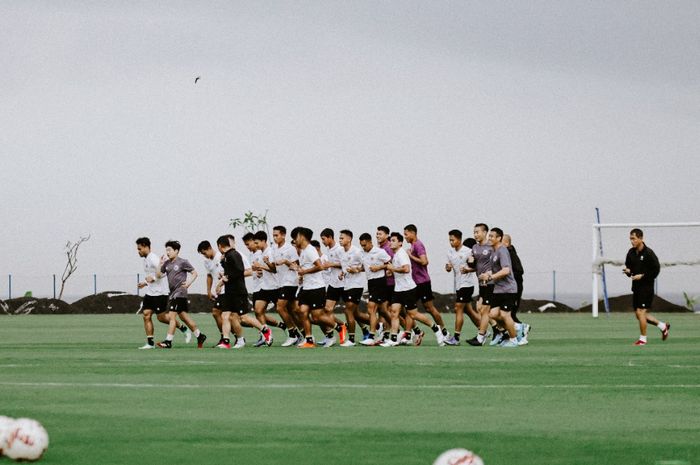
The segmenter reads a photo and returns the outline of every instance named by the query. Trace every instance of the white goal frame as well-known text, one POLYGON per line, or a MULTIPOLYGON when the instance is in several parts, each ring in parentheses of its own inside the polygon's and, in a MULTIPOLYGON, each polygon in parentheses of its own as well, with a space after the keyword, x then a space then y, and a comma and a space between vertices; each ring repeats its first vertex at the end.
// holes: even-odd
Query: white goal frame
POLYGON ((700 222, 678 222, 676 223, 594 223, 592 229, 592 248, 593 252, 592 267, 592 317, 597 318, 599 313, 598 309, 599 289, 599 275, 602 275, 602 265, 598 261, 600 257, 599 253, 601 238, 600 232, 604 229, 629 228, 630 230, 634 228, 689 227, 700 227, 700 222))

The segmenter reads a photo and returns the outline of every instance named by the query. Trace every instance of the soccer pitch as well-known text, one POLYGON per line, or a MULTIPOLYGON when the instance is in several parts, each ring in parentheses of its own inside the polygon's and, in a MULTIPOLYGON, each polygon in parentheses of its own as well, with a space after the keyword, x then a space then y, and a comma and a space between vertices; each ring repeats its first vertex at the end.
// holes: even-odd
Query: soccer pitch
MULTIPOLYGON (((210 315, 193 315, 209 337, 204 350, 185 344, 178 333, 174 350, 136 350, 144 342, 141 316, 17 316, 0 318, 0 415, 34 417, 43 423, 50 435, 50 447, 41 463, 52 464, 368 464, 429 464, 444 450, 461 446, 479 453, 487 465, 512 464, 669 465, 700 464, 700 317, 692 315, 662 315, 672 323, 671 337, 663 344, 657 328, 651 328, 647 347, 633 347, 638 327, 632 313, 592 319, 589 315, 521 315, 533 326, 529 346, 513 349, 489 347, 437 347, 433 335, 428 335, 422 347, 364 347, 303 350, 279 347, 283 333, 274 329, 275 347, 224 351, 210 348, 218 338, 210 315)), ((166 327, 156 323, 156 337, 163 336, 166 327)), ((465 336, 471 337, 472 328, 465 323, 465 336)), ((247 337, 249 344, 257 339, 252 330, 247 337)))

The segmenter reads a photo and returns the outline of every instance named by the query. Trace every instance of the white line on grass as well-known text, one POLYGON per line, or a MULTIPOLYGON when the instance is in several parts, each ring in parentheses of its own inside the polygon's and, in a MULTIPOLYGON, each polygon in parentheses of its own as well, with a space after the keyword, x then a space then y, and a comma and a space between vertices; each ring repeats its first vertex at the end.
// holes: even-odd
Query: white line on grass
POLYGON ((0 382, 0 386, 33 387, 67 387, 147 389, 159 388, 168 389, 265 389, 306 389, 310 388, 321 389, 375 389, 408 390, 425 389, 448 390, 520 389, 560 389, 564 390, 597 389, 700 389, 700 384, 549 384, 544 385, 528 384, 490 384, 486 385, 438 384, 407 385, 403 384, 319 384, 312 383, 304 384, 223 384, 218 385, 210 384, 170 384, 148 383, 88 383, 66 382, 0 382))

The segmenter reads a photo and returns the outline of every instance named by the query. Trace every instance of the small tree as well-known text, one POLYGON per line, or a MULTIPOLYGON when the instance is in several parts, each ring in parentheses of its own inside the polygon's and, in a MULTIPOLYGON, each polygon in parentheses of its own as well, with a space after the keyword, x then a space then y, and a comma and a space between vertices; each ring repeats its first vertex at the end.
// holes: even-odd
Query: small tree
POLYGON ((262 228, 264 228, 270 238, 269 226, 267 217, 268 215, 268 210, 266 210, 264 215, 256 214, 252 211, 246 211, 242 217, 230 219, 230 227, 235 228, 242 226, 246 232, 256 232, 262 228))
POLYGON ((688 310, 693 311, 694 311, 694 308, 697 303, 699 298, 698 296, 692 297, 684 291, 683 293, 686 303, 685 305, 688 310))
POLYGON ((80 245, 90 239, 90 234, 86 237, 82 237, 75 243, 68 241, 65 247, 65 251, 67 258, 67 263, 61 279, 61 286, 58 300, 61 300, 64 292, 66 282, 71 275, 77 270, 77 253, 80 245))

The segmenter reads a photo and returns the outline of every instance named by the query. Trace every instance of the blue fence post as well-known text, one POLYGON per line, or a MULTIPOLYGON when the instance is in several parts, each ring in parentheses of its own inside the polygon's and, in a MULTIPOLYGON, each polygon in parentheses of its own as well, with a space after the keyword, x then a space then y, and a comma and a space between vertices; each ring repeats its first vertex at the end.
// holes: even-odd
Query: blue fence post
POLYGON ((137 296, 141 295, 140 294, 140 289, 138 285, 140 282, 140 273, 137 273, 137 296))
POLYGON ((56 276, 57 275, 53 274, 53 298, 56 299, 56 276))
POLYGON ((96 274, 93 274, 94 293, 95 296, 97 293, 97 281, 96 274))
POLYGON ((555 303, 556 301, 556 270, 553 270, 552 275, 552 299, 555 303))
POLYGON ((8 300, 11 299, 12 299, 12 276, 10 273, 8 276, 8 300))

